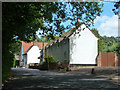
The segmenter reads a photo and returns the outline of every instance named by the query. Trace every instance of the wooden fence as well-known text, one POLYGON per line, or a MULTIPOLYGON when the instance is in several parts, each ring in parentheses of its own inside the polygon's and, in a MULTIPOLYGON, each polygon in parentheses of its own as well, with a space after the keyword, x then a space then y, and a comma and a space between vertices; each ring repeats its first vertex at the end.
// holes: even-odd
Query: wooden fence
POLYGON ((115 52, 99 52, 99 54, 97 58, 97 66, 100 67, 113 67, 120 66, 120 56, 117 56, 115 52))

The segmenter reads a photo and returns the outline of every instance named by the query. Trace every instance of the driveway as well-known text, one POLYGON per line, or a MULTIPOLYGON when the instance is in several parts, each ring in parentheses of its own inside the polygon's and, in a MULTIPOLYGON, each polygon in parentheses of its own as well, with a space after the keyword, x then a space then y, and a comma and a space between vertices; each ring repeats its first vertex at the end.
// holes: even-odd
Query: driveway
POLYGON ((118 83, 118 78, 117 74, 106 74, 100 73, 92 74, 90 73, 90 69, 88 70, 84 70, 84 69, 76 71, 71 71, 63 73, 58 72, 42 71, 35 69, 16 68, 12 68, 12 73, 13 79, 8 81, 5 85, 4 85, 2 90, 23 90, 27 89, 32 90, 39 90, 41 88, 65 88, 69 90, 69 88, 80 88, 84 89, 89 88, 115 88, 117 89, 120 85, 120 83, 118 83))

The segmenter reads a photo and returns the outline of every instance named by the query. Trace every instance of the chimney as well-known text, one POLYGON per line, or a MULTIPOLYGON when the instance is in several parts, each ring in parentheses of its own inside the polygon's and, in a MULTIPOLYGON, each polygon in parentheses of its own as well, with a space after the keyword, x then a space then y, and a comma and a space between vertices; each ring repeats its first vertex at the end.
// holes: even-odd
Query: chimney
POLYGON ((77 18, 77 22, 79 22, 79 18, 77 18))
POLYGON ((34 42, 33 40, 33 45, 36 46, 37 46, 37 40, 35 40, 34 42))

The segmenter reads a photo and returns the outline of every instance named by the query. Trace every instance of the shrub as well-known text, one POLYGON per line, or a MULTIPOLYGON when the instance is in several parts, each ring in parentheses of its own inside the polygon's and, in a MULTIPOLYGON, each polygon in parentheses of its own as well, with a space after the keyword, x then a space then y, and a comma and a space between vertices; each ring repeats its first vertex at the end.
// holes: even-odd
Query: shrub
POLYGON ((44 56, 45 61, 48 63, 54 63, 55 62, 55 58, 54 57, 50 55, 45 55, 47 56, 44 56))
POLYGON ((120 54, 120 45, 119 43, 116 47, 116 52, 119 57, 120 54))
POLYGON ((68 68, 64 68, 65 72, 67 69, 68 68))
POLYGON ((44 64, 42 63, 44 62, 40 62, 40 65, 44 64))

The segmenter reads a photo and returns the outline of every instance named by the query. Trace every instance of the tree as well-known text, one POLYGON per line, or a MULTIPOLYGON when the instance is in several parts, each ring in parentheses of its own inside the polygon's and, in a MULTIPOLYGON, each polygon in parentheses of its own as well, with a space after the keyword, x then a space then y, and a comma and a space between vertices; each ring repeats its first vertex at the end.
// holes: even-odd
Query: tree
POLYGON ((100 36, 100 34, 99 34, 97 29, 93 28, 92 31, 99 39, 98 42, 98 51, 103 52, 116 52, 118 56, 119 54, 120 56, 120 50, 119 47, 120 49, 119 41, 119 37, 115 37, 111 36, 111 37, 104 36, 100 36))
POLYGON ((94 34, 99 38, 101 38, 100 34, 99 34, 97 29, 95 28, 93 28, 91 29, 94 34))
MULTIPOLYGON (((47 35, 45 35, 45 42, 49 42, 56 39, 58 36, 56 35, 54 35, 50 33, 47 35)), ((42 36, 40 39, 40 42, 42 42, 43 38, 42 36)))
POLYGON ((2 66, 3 81, 7 76, 11 66, 12 66, 12 62, 14 57, 14 50, 11 50, 14 48, 13 45, 17 40, 25 41, 29 42, 34 40, 35 38, 35 34, 39 27, 41 30, 45 30, 45 33, 49 33, 50 32, 53 34, 57 33, 58 34, 62 34, 66 29, 71 28, 71 26, 75 25, 76 20, 79 16, 81 22, 85 22, 88 26, 89 25, 93 24, 93 20, 97 17, 95 16, 99 16, 102 11, 101 9, 103 5, 103 4, 95 2, 92 3, 88 2, 51 2, 47 3, 43 2, 35 3, 31 2, 31 3, 16 2, 12 3, 11 3, 6 2, 2 3, 2 30, 3 28, 2 34, 3 38, 2 39, 2 62, 3 65, 2 66), (63 23, 67 21, 69 21, 72 23, 67 26, 64 26, 63 23), (43 18, 44 16, 46 25, 44 26, 43 22, 43 18), (33 40, 32 38, 31 40, 31 36, 34 36, 33 40), (68 6, 70 6, 69 8, 68 10, 68 6))
POLYGON ((103 40, 98 32, 98 30, 94 28, 93 27, 92 32, 99 38, 98 43, 98 52, 104 52, 104 50, 105 50, 107 46, 105 44, 103 40))
MULTIPOLYGON (((85 22, 86 24, 91 22, 92 23, 93 23, 92 21, 96 18, 97 15, 101 15, 99 14, 103 11, 101 9, 103 4, 100 4, 96 2, 92 3, 80 2, 71 2, 73 3, 67 2, 66 3, 60 2, 55 2, 45 3, 41 2, 43 3, 3 3, 3 9, 2 7, 3 15, 3 34, 6 35, 2 38, 5 39, 9 39, 8 42, 9 43, 14 42, 15 40, 14 36, 15 37, 18 39, 22 40, 29 41, 30 36, 36 35, 35 34, 39 27, 42 31, 43 28, 46 32, 46 33, 49 31, 53 32, 54 35, 55 31, 57 32, 61 32, 65 30, 65 27, 62 23, 66 21, 66 20, 70 20, 71 23, 76 20, 77 17, 79 17, 81 21, 81 22, 85 22), (43 22, 43 17, 45 18, 45 22, 46 22, 48 26, 46 27, 44 27, 43 22), (71 9, 67 11, 65 10, 69 7, 66 5, 70 5, 71 8, 68 9, 71 9), (54 24, 54 28, 52 27, 54 24), (53 16, 54 13, 54 18, 53 16), (52 26, 51 24, 52 22, 52 26)), ((69 28, 71 28, 70 26, 69 28)))
POLYGON ((119 8, 120 10, 120 0, 119 2, 115 2, 114 7, 116 8, 112 9, 115 14, 115 15, 119 15, 120 11, 119 8))
POLYGON ((117 51, 118 51, 117 48, 119 44, 118 39, 119 39, 119 37, 113 37, 112 35, 111 37, 103 36, 103 37, 101 37, 105 45, 106 45, 106 48, 103 50, 104 52, 117 52, 118 53, 117 51), (117 51, 116 51, 117 50, 117 51))
POLYGON ((116 46, 116 50, 115 50, 118 56, 120 55, 120 44, 119 42, 116 46))
POLYGON ((14 54, 19 55, 21 46, 21 41, 20 40, 16 40, 18 41, 15 41, 15 43, 8 44, 10 45, 10 51, 14 54))
POLYGON ((96 2, 90 3, 92 2, 69 2, 65 3, 59 3, 59 4, 58 8, 62 8, 57 11, 57 15, 54 16, 57 16, 53 19, 55 19, 55 22, 52 24, 56 26, 55 28, 57 29, 56 32, 60 32, 60 36, 64 31, 65 29, 69 29, 73 26, 75 26, 76 21, 77 23, 77 18, 81 19, 80 20, 80 22, 84 22, 86 25, 90 25, 93 24, 93 20, 97 17, 95 16, 100 16, 100 14, 102 11, 102 9, 101 9, 103 5, 104 4, 100 4, 96 2), (65 27, 63 24, 63 22, 65 22, 68 21, 71 23, 69 25, 65 27), (67 8, 68 7, 70 8, 67 8))
POLYGON ((107 46, 111 46, 112 44, 117 42, 117 39, 115 37, 111 36, 112 37, 103 36, 102 38, 106 44, 107 46))

